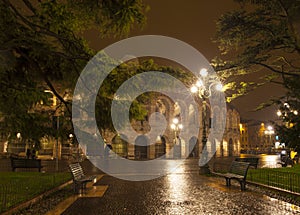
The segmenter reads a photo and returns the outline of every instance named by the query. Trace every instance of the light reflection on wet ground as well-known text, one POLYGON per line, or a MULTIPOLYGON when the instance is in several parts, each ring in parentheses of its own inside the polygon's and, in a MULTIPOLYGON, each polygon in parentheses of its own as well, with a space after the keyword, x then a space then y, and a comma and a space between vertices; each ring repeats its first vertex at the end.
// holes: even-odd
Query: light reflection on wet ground
POLYGON ((155 214, 159 215, 206 214, 250 214, 267 215, 300 214, 299 207, 283 201, 269 197, 260 192, 258 188, 248 185, 248 189, 244 192, 240 192, 240 187, 238 183, 233 180, 231 188, 225 187, 225 180, 221 178, 202 176, 198 174, 197 159, 190 159, 177 168, 175 172, 169 174, 158 179, 141 182, 134 182, 117 179, 110 176, 104 176, 97 185, 106 185, 110 186, 102 198, 86 198, 78 199, 63 215, 70 214, 74 215, 79 214, 103 214, 107 215, 112 214, 136 214, 149 215, 155 214))
POLYGON ((246 154, 241 154, 240 157, 258 157, 259 159, 258 167, 261 168, 277 168, 281 167, 281 165, 277 163, 280 162, 280 154, 269 155, 265 154, 254 155, 246 154))

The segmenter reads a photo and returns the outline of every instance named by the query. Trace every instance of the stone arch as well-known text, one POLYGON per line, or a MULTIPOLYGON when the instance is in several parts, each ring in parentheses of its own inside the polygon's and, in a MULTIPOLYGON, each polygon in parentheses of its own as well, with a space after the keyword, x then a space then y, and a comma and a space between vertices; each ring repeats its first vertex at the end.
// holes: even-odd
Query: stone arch
POLYGON ((135 158, 138 159, 147 159, 148 157, 148 152, 149 138, 145 135, 139 135, 135 140, 134 150, 135 158))
POLYGON ((233 139, 231 138, 229 139, 228 148, 228 156, 230 157, 234 155, 234 148, 233 139))
POLYGON ((222 108, 220 116, 221 120, 220 122, 221 124, 222 122, 221 127, 225 129, 228 127, 226 127, 228 119, 227 121, 227 111, 226 108, 222 108), (224 114, 225 112, 226 114, 224 114))
POLYGON ((166 154, 166 137, 164 135, 160 135, 159 137, 158 135, 159 139, 158 137, 155 143, 155 158, 160 157, 166 154))
POLYGON ((236 110, 233 110, 232 113, 232 117, 231 115, 232 121, 232 125, 230 126, 234 129, 237 129, 238 127, 238 114, 236 110))
POLYGON ((125 135, 121 134, 118 134, 113 137, 111 143, 113 152, 122 157, 127 158, 128 154, 128 146, 127 137, 125 135))
POLYGON ((196 108, 193 104, 190 104, 188 108, 189 108, 188 111, 188 122, 190 123, 187 123, 191 126, 196 125, 197 123, 197 119, 198 121, 197 117, 197 113, 196 115, 197 106, 196 108))
POLYGON ((220 144, 220 156, 223 157, 224 157, 224 148, 223 139, 220 144))
POLYGON ((232 110, 231 109, 227 111, 227 115, 226 120, 227 118, 226 125, 226 129, 229 130, 232 128, 232 110))
POLYGON ((218 106, 214 106, 212 112, 212 123, 211 121, 212 126, 211 127, 216 129, 220 129, 221 127, 221 112, 219 107, 218 106))
POLYGON ((150 112, 151 115, 154 112, 158 112, 164 115, 167 121, 169 121, 171 117, 172 119, 171 111, 173 107, 173 104, 170 98, 166 96, 161 96, 163 95, 159 96, 155 102, 155 104, 151 106, 155 108, 156 109, 152 109, 150 112), (163 113, 160 111, 159 110, 158 106, 157 108, 157 103, 160 103, 163 107, 164 105, 164 109, 163 113))
POLYGON ((198 157, 199 153, 199 141, 197 137, 196 136, 192 136, 188 142, 188 150, 190 153, 189 152, 189 157, 198 157))
POLYGON ((239 141, 240 140, 236 139, 234 141, 234 150, 235 154, 239 154, 239 141))

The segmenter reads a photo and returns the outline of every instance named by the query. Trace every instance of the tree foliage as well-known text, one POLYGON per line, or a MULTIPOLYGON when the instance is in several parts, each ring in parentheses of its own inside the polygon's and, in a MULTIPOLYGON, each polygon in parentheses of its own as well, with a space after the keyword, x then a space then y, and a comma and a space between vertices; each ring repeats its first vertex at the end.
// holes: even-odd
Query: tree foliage
MULTIPOLYGON (((299 94, 295 94, 300 90, 299 80, 300 82, 300 33, 300 1, 294 0, 233 0, 240 4, 240 8, 222 15, 217 22, 217 32, 215 40, 218 45, 223 55, 223 59, 215 59, 213 63, 221 75, 225 79, 231 89, 228 99, 229 100, 245 94, 262 84, 269 82, 280 84, 287 89, 287 93, 286 97, 295 110, 299 110, 299 94), (237 82, 248 75, 254 73, 261 77, 260 83, 250 82, 237 82)), ((292 137, 297 136, 300 132, 297 122, 299 116, 291 115, 282 120, 285 121, 295 122, 293 127, 281 127, 280 131, 280 135, 285 137, 286 141, 288 136, 292 137), (294 119, 289 117, 297 117, 294 119)), ((279 105, 279 108, 284 108, 283 104, 287 102, 286 99, 278 98, 266 102, 262 107, 274 104, 279 105)), ((293 140, 289 139, 288 142, 299 142, 299 137, 293 140)))
MULTIPOLYGON (((154 59, 142 59, 138 62, 130 62, 121 64, 108 75, 101 86, 97 95, 96 106, 96 119, 98 127, 101 131, 108 129, 115 132, 111 117, 106 117, 111 115, 111 109, 113 99, 119 100, 114 97, 116 92, 124 82, 139 74, 154 71, 168 74, 179 80, 188 87, 191 85, 190 82, 194 83, 196 78, 193 74, 178 67, 162 66, 156 63, 154 59)), ((146 121, 148 116, 148 108, 152 100, 158 100, 155 98, 159 92, 148 92, 146 93, 142 93, 136 98, 132 98, 128 95, 128 98, 119 98, 120 105, 124 105, 130 104, 129 114, 130 120, 142 121, 146 121)), ((169 85, 173 83, 168 79, 168 86, 166 80, 161 80, 160 75, 147 80, 147 85, 152 86, 160 86, 160 90, 164 91, 163 87, 176 90, 169 85)), ((130 90, 126 89, 127 94, 133 93, 130 91, 141 92, 140 86, 141 82, 136 82, 131 83, 135 86, 130 85, 130 90)), ((113 113, 118 115, 118 122, 122 123, 126 119, 121 119, 121 114, 113 113)), ((119 111, 125 111, 125 108, 119 111)), ((120 127, 124 125, 117 125, 120 127)))
POLYGON ((286 85, 289 90, 286 96, 280 100, 276 101, 279 108, 278 115, 281 119, 283 123, 276 123, 276 129, 279 135, 280 141, 286 143, 289 147, 293 148, 299 152, 300 152, 300 115, 299 111, 300 103, 300 93, 299 82, 300 80, 295 78, 296 79, 290 79, 286 81, 286 85))
MULTIPOLYGON (((215 41, 217 42, 223 55, 228 60, 215 59, 214 64, 226 80, 233 80, 233 76, 243 76, 252 73, 256 73, 265 79, 260 82, 279 82, 284 85, 286 80, 292 78, 298 78, 300 74, 300 67, 299 63, 300 53, 300 37, 299 26, 300 2, 292 0, 273 0, 269 1, 261 0, 234 0, 241 5, 240 9, 226 13, 220 17, 217 23, 217 32, 215 41), (266 77, 264 72, 270 72, 266 77)), ((257 86, 254 82, 235 87, 238 88, 251 89, 257 86)))
POLYGON ((37 111, 36 104, 46 104, 48 99, 45 90, 51 90, 59 101, 60 110, 64 109, 66 118, 70 120, 70 104, 66 98, 68 93, 66 89, 73 89, 80 72, 87 62, 96 53, 87 44, 81 33, 89 29, 97 29, 101 38, 111 36, 118 37, 125 36, 136 26, 140 27, 146 22, 145 14, 146 8, 141 0, 116 0, 110 1, 102 0, 42 0, 23 0, 19 1, 3 0, 0 5, 0 109, 4 120, 2 128, 13 134, 20 131, 23 137, 30 139, 38 139, 42 136, 50 133, 54 129, 49 129, 49 117, 54 114, 52 110, 37 111))

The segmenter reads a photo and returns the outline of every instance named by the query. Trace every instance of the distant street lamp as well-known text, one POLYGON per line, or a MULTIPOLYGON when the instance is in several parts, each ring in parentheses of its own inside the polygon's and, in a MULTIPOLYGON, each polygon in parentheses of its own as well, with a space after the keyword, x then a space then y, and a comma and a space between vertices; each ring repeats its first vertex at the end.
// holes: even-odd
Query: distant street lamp
MULTIPOLYGON (((20 132, 19 131, 16 135, 18 141, 17 142, 17 148, 21 147, 20 146, 22 137, 20 132)), ((26 154, 27 146, 27 145, 25 145, 25 152, 26 154)))
MULTIPOLYGON (((180 130, 182 130, 183 126, 180 122, 179 124, 179 120, 178 118, 174 118, 172 121, 171 128, 174 132, 174 151, 176 155, 177 151, 178 148, 179 150, 181 146, 181 144, 180 146, 179 135, 180 130), (178 138, 178 142, 177 140, 178 138)), ((178 150, 180 153, 182 151, 178 150)), ((180 158, 180 155, 179 156, 180 158)))
POLYGON ((200 71, 200 75, 202 79, 198 79, 198 80, 190 89, 192 93, 197 93, 200 98, 201 98, 202 102, 202 123, 203 127, 202 132, 202 154, 201 159, 205 159, 206 163, 204 166, 200 167, 200 173, 209 173, 209 170, 207 162, 207 151, 203 153, 203 149, 204 149, 207 143, 207 125, 206 120, 207 116, 206 111, 207 100, 212 94, 212 87, 214 86, 216 91, 222 91, 223 87, 223 85, 218 81, 217 81, 215 77, 208 77, 208 72, 206 68, 202 68, 200 71))
POLYGON ((272 134, 273 136, 275 132, 274 131, 273 127, 269 125, 268 127, 267 125, 267 128, 264 132, 264 134, 268 136, 269 138, 268 143, 267 141, 267 146, 268 144, 271 148, 273 146, 272 141, 272 134))

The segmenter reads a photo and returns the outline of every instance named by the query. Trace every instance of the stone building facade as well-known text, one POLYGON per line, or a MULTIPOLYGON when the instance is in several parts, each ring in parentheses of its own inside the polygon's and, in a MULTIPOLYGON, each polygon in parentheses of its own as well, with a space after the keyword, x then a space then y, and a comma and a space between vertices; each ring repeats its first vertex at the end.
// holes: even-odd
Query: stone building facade
POLYGON ((205 131, 203 129, 203 104, 201 100, 199 100, 196 107, 192 105, 187 106, 184 100, 173 101, 165 95, 159 95, 147 108, 149 113, 147 119, 149 119, 153 113, 158 112, 164 116, 168 126, 163 134, 159 134, 155 140, 151 142, 151 141, 147 134, 150 130, 149 120, 142 121, 134 121, 131 125, 138 134, 136 138, 136 143, 139 142, 138 144, 132 144, 125 141, 128 139, 125 134, 115 134, 107 132, 105 136, 107 143, 111 144, 114 152, 119 155, 131 159, 153 159, 161 156, 165 154, 167 158, 174 158, 197 157, 201 155, 203 148, 203 131, 208 138, 212 132, 221 132, 222 140, 220 141, 214 140, 210 141, 210 137, 207 141, 207 150, 213 152, 216 157, 238 156, 240 152, 240 132, 239 128, 240 120, 240 116, 237 110, 233 106, 226 105, 226 110, 220 110, 218 106, 211 107, 208 102, 206 108, 207 112, 205 121, 206 127, 205 131), (182 131, 178 131, 178 137, 175 136, 175 132, 169 127, 174 117, 178 117, 178 107, 182 110, 180 117, 180 121, 185 125, 189 125, 182 128, 182 131), (198 136, 190 136, 187 140, 180 135, 184 132, 188 133, 191 128, 198 130, 198 136), (218 131, 222 126, 224 127, 224 131, 218 131), (220 116, 223 112, 227 116, 220 116), (201 114, 196 114, 197 110, 201 114))
MULTIPOLYGON (((130 124, 136 132, 134 142, 129 141, 129 137, 122 133, 118 134, 106 130, 102 134, 107 144, 112 146, 112 150, 118 155, 130 159, 153 159, 166 155, 166 158, 176 158, 199 157, 204 149, 203 139, 207 138, 206 148, 209 153, 213 153, 215 157, 238 156, 240 152, 240 134, 239 130, 240 118, 239 114, 233 106, 225 105, 222 111, 219 106, 211 106, 209 101, 204 103, 201 99, 196 100, 196 104, 190 104, 183 99, 175 101, 162 94, 158 94, 155 98, 146 108, 148 112, 148 116, 142 121, 134 121, 130 124), (166 124, 164 132, 160 133, 153 139, 148 136, 149 131, 157 129, 152 126, 156 120, 161 120, 161 116, 166 124), (175 132, 170 126, 174 118, 178 118, 180 123, 184 125, 182 129, 175 132), (213 135, 222 137, 218 139, 211 138, 213 135), (196 135, 183 135, 192 133, 196 135), (205 118, 203 114, 205 108, 205 118)), ((54 157, 58 156, 60 159, 64 155, 68 156, 74 150, 69 147, 71 144, 67 147, 60 141, 58 142, 55 138, 49 139, 42 141, 42 147, 40 151, 40 155, 44 154, 48 154, 54 157), (56 155, 56 147, 58 144, 58 155, 56 155)), ((88 146, 81 145, 81 149, 83 153, 88 155, 88 146)), ((0 147, 4 150, 4 145, 0 147)))

